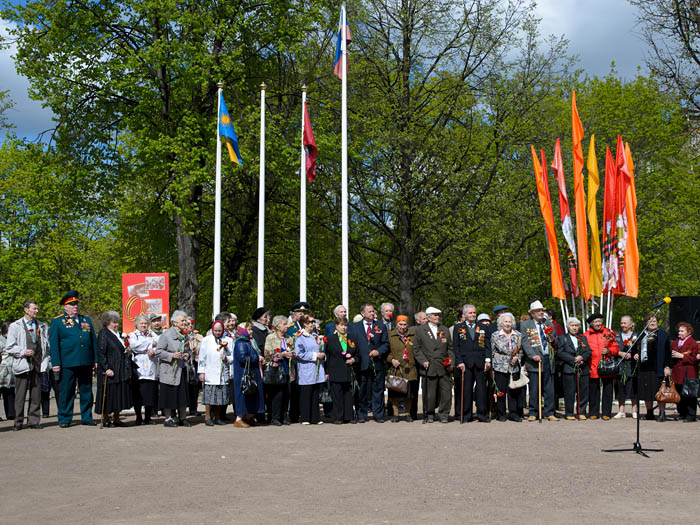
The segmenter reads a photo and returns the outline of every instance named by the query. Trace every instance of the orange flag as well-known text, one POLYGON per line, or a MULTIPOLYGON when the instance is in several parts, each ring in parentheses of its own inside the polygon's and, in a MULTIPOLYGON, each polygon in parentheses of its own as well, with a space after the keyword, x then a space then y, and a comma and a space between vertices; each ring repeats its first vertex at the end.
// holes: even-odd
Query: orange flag
POLYGON ((590 273, 587 228, 586 223, 586 197, 584 188, 583 171, 584 160, 582 149, 582 142, 584 135, 584 130, 577 111, 575 90, 572 94, 572 128, 574 183, 575 209, 577 241, 578 261, 578 267, 581 285, 581 293, 586 301, 592 297, 589 289, 590 273))
POLYGON ((638 287, 639 251, 637 241, 637 224, 636 211, 637 203, 634 173, 634 168, 629 143, 625 143, 625 151, 627 162, 627 166, 629 173, 629 184, 626 196, 626 206, 628 226, 628 233, 624 266, 625 271, 626 295, 633 297, 638 297, 638 287))
POLYGON ((552 291, 552 296, 564 300, 565 296, 560 264, 550 195, 549 196, 548 182, 543 172, 542 166, 546 166, 544 159, 544 153, 542 152, 543 159, 541 164, 540 164, 533 146, 531 146, 535 176, 541 212, 544 220, 549 250, 552 291))

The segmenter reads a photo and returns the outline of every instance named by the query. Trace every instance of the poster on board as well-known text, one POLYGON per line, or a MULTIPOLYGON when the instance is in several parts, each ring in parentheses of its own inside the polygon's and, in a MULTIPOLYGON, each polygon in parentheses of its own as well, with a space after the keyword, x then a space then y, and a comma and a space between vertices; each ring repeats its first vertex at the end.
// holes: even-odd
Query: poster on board
POLYGON ((169 273, 129 273, 122 274, 123 326, 122 330, 127 333, 134 331, 134 319, 139 315, 144 314, 149 316, 153 314, 161 315, 163 322, 163 328, 167 328, 169 324, 169 273))

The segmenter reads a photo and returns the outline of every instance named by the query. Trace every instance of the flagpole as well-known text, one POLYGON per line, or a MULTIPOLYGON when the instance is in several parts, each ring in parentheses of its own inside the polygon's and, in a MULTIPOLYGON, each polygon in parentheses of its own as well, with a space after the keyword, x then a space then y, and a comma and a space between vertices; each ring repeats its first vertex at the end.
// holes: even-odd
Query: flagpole
POLYGON ((568 317, 565 312, 564 305, 564 303, 562 299, 559 299, 562 316, 564 327, 566 328, 568 321, 568 317))
POLYGON ((306 154, 304 146, 304 112, 306 101, 306 95, 307 87, 304 83, 302 87, 301 122, 301 166, 300 170, 301 182, 300 221, 300 285, 299 300, 306 302, 306 256, 307 252, 306 247, 306 154))
POLYGON ((342 11, 344 19, 342 24, 341 47, 342 51, 341 56, 342 85, 341 92, 341 244, 342 286, 342 303, 350 312, 349 295, 349 261, 348 238, 349 229, 348 216, 348 169, 347 146, 347 15, 345 2, 342 3, 342 11))
POLYGON ((221 144, 219 130, 220 109, 223 84, 223 80, 217 83, 218 88, 217 103, 216 149, 216 166, 215 189, 215 221, 214 244, 213 303, 213 307, 212 320, 220 311, 220 276, 221 254, 221 144))
POLYGON ((259 184, 259 210, 258 233, 258 257, 257 280, 257 307, 263 307, 264 303, 264 251, 265 229, 265 96, 266 84, 262 83, 260 87, 261 91, 260 140, 260 161, 259 184))

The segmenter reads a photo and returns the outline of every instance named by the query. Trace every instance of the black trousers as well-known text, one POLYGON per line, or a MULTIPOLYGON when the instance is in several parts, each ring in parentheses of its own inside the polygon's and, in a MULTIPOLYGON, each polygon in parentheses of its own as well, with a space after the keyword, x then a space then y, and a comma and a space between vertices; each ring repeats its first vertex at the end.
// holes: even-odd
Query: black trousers
POLYGON ((600 417, 601 407, 601 387, 602 389, 602 416, 611 417, 612 413, 613 391, 614 377, 595 379, 597 378, 590 378, 589 389, 589 416, 593 416, 600 417))
POLYGON ((312 424, 317 424, 320 420, 320 409, 319 405, 320 383, 309 385, 299 385, 299 418, 301 422, 308 422, 312 424))
POLYGON ((494 379, 499 391, 504 395, 498 396, 495 406, 495 418, 506 417, 506 398, 507 402, 508 416, 512 418, 519 415, 519 411, 523 408, 519 394, 520 389, 518 389, 511 391, 508 386, 510 381, 510 374, 496 371, 494 371, 494 379))
POLYGON ((413 392, 413 396, 414 398, 410 410, 410 415, 414 420, 417 419, 418 403, 419 379, 415 380, 409 381, 409 392, 413 392))
POLYGON ((487 388, 485 371, 474 366, 465 368, 464 377, 464 397, 459 404, 459 412, 456 416, 462 417, 462 413, 465 420, 471 419, 473 415, 473 404, 476 400, 476 414, 481 417, 487 417, 488 409, 487 388))
POLYGON ((48 386, 49 384, 49 389, 41 392, 41 397, 42 417, 47 418, 50 416, 50 407, 51 391, 53 390, 56 403, 58 403, 59 395, 59 384, 54 375, 53 371, 44 372, 47 376, 48 386))
MULTIPOLYGON (((577 385, 577 374, 562 373, 565 405, 565 417, 577 415, 578 407, 576 403, 577 385)), ((589 375, 580 375, 579 377, 580 409, 580 414, 585 415, 589 397, 589 375)))
POLYGON ((332 399, 332 420, 337 421, 350 422, 353 418, 353 396, 351 384, 348 382, 330 382, 330 391, 332 399))
POLYGON ((296 380, 289 383, 289 390, 288 394, 289 400, 289 419, 291 423, 296 423, 300 421, 300 388, 296 380))
MULTIPOLYGON (((681 396, 681 401, 677 404, 677 408, 678 414, 680 419, 686 419, 690 421, 696 421, 697 405, 697 398, 681 396)), ((681 388, 676 389, 680 392, 682 385, 681 384, 681 388)))
POLYGON ((189 399, 190 399, 189 408, 189 412, 196 412, 198 407, 198 401, 199 393, 201 389, 201 382, 197 381, 199 382, 193 383, 188 383, 189 399))
POLYGON ((3 398, 3 403, 5 414, 5 418, 8 420, 15 420, 15 387, 2 387, 0 390, 0 394, 3 398))
POLYGON ((288 391, 289 385, 285 383, 281 385, 271 384, 265 384, 264 386, 265 392, 268 398, 268 411, 270 422, 282 422, 286 413, 288 391))

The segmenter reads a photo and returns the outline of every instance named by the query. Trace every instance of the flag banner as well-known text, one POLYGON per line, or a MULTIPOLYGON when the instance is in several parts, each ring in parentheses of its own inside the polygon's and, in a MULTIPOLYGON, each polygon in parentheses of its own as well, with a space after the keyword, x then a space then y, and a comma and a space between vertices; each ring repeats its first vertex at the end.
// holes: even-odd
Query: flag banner
POLYGON ((601 260, 600 235, 597 217, 597 205, 596 200, 600 182, 595 149, 595 136, 592 134, 590 142, 587 162, 588 178, 588 220, 591 230, 590 272, 589 291, 592 295, 599 296, 602 294, 602 271, 601 260))
POLYGON ((238 140, 234 127, 229 114, 222 94, 220 94, 219 108, 218 125, 219 135, 224 138, 229 154, 231 161, 237 164, 242 167, 242 158, 240 154, 238 140))
POLYGON ((583 171, 584 162, 582 148, 584 133, 583 127, 578 114, 576 102, 576 94, 573 90, 572 95, 572 131, 573 153, 574 187, 575 204, 576 232, 578 256, 578 268, 581 286, 581 293, 587 301, 591 296, 589 289, 590 273, 588 247, 588 241, 586 221, 586 197, 584 188, 583 171))
POLYGON ((544 222, 549 250, 551 282, 552 288, 552 296, 559 299, 565 299, 565 295, 557 244, 553 216, 552 208, 546 173, 546 162, 544 156, 544 151, 541 151, 542 161, 540 164, 533 146, 531 146, 531 151, 540 207, 544 222))
POLYGON ((626 202, 627 194, 630 182, 630 176, 627 164, 627 158, 622 138, 619 134, 617 138, 616 155, 616 171, 617 173, 615 195, 616 210, 615 213, 616 221, 618 276, 619 276, 615 292, 619 294, 626 294, 625 266, 628 232, 628 222, 626 206, 626 202))
POLYGON ((351 41, 351 36, 349 27, 347 23, 347 16, 344 3, 341 8, 338 32, 337 33, 336 50, 334 64, 334 74, 342 80, 344 72, 342 70, 342 56, 345 52, 346 60, 346 73, 348 68, 348 59, 347 46, 351 41))
MULTIPOLYGON (((572 286, 572 293, 574 297, 578 297, 579 293, 577 267, 577 256, 573 233, 573 229, 565 182, 561 149, 560 140, 558 137, 555 144, 554 158, 551 166, 555 171, 555 177, 558 182, 560 210, 560 216, 563 234, 568 246, 567 257, 570 278, 572 286)), ((546 177, 546 166, 545 169, 544 167, 546 177)))
POLYGON ((122 275, 122 298, 123 302, 122 331, 129 333, 134 330, 134 320, 139 315, 145 315, 149 316, 153 314, 160 315, 165 329, 169 326, 169 273, 128 273, 122 275))
POLYGON ((613 291, 617 289, 618 275, 617 248, 616 208, 615 199, 616 181, 617 177, 616 172, 616 165, 609 148, 610 147, 606 147, 606 162, 604 196, 603 231, 603 251, 602 262, 603 292, 613 291))
POLYGON ((306 103, 304 103, 304 121, 303 146, 305 151, 306 159, 305 163, 306 167, 306 174, 308 182, 312 183, 315 178, 317 152, 317 148, 306 103))
POLYGON ((634 174, 634 167, 629 143, 625 143, 625 150, 627 161, 627 166, 630 178, 626 198, 626 205, 628 224, 628 232, 625 259, 625 285, 626 295, 637 298, 638 293, 639 250, 637 240, 637 219, 636 215, 637 201, 634 174))

